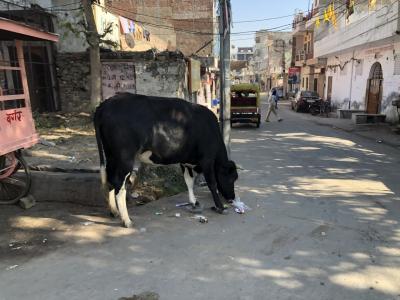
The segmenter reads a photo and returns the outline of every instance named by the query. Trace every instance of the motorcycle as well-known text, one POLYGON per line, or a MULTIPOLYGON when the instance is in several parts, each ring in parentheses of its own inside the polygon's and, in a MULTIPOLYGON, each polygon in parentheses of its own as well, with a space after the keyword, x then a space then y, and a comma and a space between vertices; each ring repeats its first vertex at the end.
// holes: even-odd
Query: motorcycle
POLYGON ((320 115, 324 115, 327 117, 328 117, 331 110, 330 100, 326 100, 320 99, 310 104, 309 111, 313 116, 320 115))

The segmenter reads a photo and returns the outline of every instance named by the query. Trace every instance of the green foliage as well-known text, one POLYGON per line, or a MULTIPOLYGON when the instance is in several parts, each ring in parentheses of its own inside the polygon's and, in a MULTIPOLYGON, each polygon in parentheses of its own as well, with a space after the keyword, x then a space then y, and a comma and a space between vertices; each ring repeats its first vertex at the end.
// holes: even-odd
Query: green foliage
MULTIPOLYGON (((71 16, 71 20, 74 20, 75 22, 71 21, 66 18, 59 21, 59 25, 64 31, 64 37, 67 38, 71 33, 77 38, 84 37, 86 41, 90 46, 91 42, 90 38, 91 32, 88 31, 88 27, 85 18, 83 8, 75 12, 73 16, 71 16)), ((116 48, 120 45, 117 42, 104 38, 109 34, 113 32, 113 24, 109 23, 102 34, 97 34, 97 39, 100 44, 111 46, 112 48, 116 48)))

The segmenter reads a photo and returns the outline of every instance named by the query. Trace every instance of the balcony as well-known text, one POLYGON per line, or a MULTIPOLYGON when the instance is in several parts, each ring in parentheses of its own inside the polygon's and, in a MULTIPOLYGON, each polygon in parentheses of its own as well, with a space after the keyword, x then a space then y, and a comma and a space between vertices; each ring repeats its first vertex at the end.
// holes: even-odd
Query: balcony
POLYGON ((292 25, 293 30, 292 32, 293 36, 300 35, 301 35, 306 32, 306 28, 305 25, 307 20, 306 15, 305 17, 303 13, 298 13, 294 18, 292 25))
POLYGON ((307 64, 308 66, 308 63, 307 62, 312 59, 313 59, 313 52, 305 52, 305 50, 303 49, 299 49, 296 51, 295 62, 295 66, 297 67, 301 67, 307 64))
POLYGON ((397 35, 396 33, 399 29, 399 12, 398 14, 399 5, 396 0, 391 7, 377 4, 375 11, 368 11, 368 6, 360 7, 354 11, 357 11, 349 17, 348 21, 344 18, 339 19, 336 30, 331 24, 329 27, 322 26, 318 29, 314 29, 316 38, 314 42, 315 57, 325 57, 363 48, 367 44, 371 47, 375 47, 385 43, 391 42, 397 35))

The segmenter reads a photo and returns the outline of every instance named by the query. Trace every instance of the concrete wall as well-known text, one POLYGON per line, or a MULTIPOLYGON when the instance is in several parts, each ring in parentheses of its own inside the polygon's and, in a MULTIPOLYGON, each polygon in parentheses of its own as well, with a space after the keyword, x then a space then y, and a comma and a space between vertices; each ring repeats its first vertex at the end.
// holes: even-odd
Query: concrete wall
POLYGON ((58 53, 56 61, 56 66, 59 88, 60 101, 61 105, 61 110, 65 112, 80 111, 89 111, 90 91, 90 81, 89 83, 90 74, 89 55, 87 51, 82 53, 58 53))
POLYGON ((370 47, 376 42, 395 37, 399 24, 398 13, 399 6, 398 1, 388 0, 376 1, 375 9, 368 9, 368 1, 356 2, 355 11, 348 19, 338 15, 337 20, 338 24, 336 29, 331 23, 322 22, 320 27, 315 29, 315 46, 314 48, 316 57, 325 57, 355 48, 362 48, 368 43, 370 47))
MULTIPOLYGON (((187 74, 187 68, 185 60, 182 54, 174 52, 164 52, 159 54, 155 54, 151 51, 145 52, 118 52, 102 53, 102 61, 120 61, 133 62, 136 70, 136 83, 137 93, 147 95, 184 98, 182 99, 188 99, 187 74)), ((89 111, 90 87, 89 81, 90 71, 88 53, 84 52, 82 53, 59 53, 57 60, 57 68, 59 83, 62 110, 67 112, 74 111, 89 111)))
MULTIPOLYGON (((350 52, 336 56, 339 58, 333 56, 328 58, 326 77, 326 82, 328 82, 328 76, 333 76, 332 100, 333 104, 339 108, 348 108, 350 99, 351 99, 350 106, 353 109, 357 109, 366 110, 366 93, 367 83, 372 65, 376 62, 380 63, 382 67, 383 77, 383 84, 381 113, 386 114, 387 120, 393 122, 398 120, 396 109, 392 106, 391 101, 398 95, 400 95, 400 56, 400 43, 383 45, 381 47, 369 48, 359 51, 350 52), (351 60, 354 54, 355 60, 351 60), (340 71, 339 63, 342 67, 340 71), (353 72, 351 72, 352 68, 353 63, 353 72), (343 65, 348 62, 344 67, 343 65)), ((327 85, 326 83, 325 96, 327 92, 327 85)))

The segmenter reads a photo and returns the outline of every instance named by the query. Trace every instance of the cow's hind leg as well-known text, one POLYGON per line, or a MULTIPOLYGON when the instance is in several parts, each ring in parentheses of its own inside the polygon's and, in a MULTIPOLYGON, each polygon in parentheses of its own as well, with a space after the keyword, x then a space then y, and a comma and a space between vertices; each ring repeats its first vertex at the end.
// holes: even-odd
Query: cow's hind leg
POLYGON ((110 210, 110 213, 112 217, 118 217, 119 215, 119 213, 116 202, 115 189, 113 188, 109 190, 108 195, 108 202, 110 210))
POLYGON ((129 217, 126 202, 126 185, 131 173, 132 169, 133 162, 125 161, 121 160, 117 161, 118 162, 112 161, 114 168, 110 169, 110 175, 109 179, 112 186, 114 187, 115 191, 117 205, 120 217, 124 226, 128 228, 132 227, 133 224, 129 217))
POLYGON ((100 169, 102 184, 103 189, 105 193, 106 198, 107 198, 111 216, 115 217, 119 217, 119 212, 116 204, 115 193, 115 186, 107 181, 109 180, 107 179, 114 179, 116 170, 114 165, 111 160, 110 161, 107 165, 107 169, 105 169, 103 165, 100 169))
POLYGON ((116 197, 118 208, 123 225, 127 228, 131 228, 133 225, 133 223, 130 218, 128 212, 126 202, 126 182, 130 176, 130 172, 123 177, 121 178, 119 175, 118 181, 121 182, 119 186, 121 187, 118 190, 116 187, 116 191, 118 191, 116 195, 116 197))

